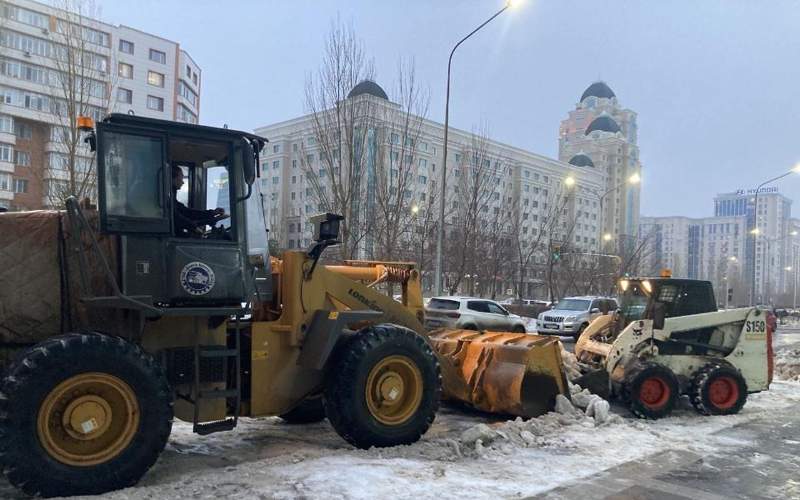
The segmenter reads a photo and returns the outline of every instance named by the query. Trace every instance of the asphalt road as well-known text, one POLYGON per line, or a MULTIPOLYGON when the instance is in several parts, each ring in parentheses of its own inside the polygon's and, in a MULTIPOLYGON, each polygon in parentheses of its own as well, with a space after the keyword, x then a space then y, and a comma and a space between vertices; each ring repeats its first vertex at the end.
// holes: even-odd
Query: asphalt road
POLYGON ((800 442, 800 405, 776 413, 768 421, 753 421, 719 431, 730 439, 731 446, 705 457, 686 450, 672 450, 656 454, 638 461, 626 463, 593 476, 539 495, 533 498, 551 500, 573 499, 590 500, 686 500, 775 499, 800 499, 800 457, 797 452, 800 442))

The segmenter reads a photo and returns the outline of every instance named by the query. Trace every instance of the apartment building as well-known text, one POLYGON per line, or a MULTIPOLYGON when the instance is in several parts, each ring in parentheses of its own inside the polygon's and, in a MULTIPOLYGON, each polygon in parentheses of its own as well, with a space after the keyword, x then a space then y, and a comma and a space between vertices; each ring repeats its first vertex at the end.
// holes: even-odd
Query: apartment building
POLYGON ((777 188, 767 188, 759 192, 757 212, 755 192, 749 189, 717 195, 714 200, 714 216, 705 218, 671 217, 642 217, 640 221, 640 236, 645 242, 645 269, 654 274, 661 268, 671 268, 674 276, 713 281, 719 297, 726 297, 728 288, 733 291, 733 299, 738 304, 749 304, 755 270, 755 302, 770 303, 782 295, 794 290, 797 271, 795 264, 800 253, 800 227, 791 216, 791 200, 777 192, 777 188), (758 231, 754 233, 757 222, 758 231))
MULTIPOLYGON (((0 208, 12 210, 38 209, 52 206, 55 192, 65 183, 67 161, 65 142, 69 113, 69 102, 75 103, 97 121, 110 112, 133 113, 144 116, 195 123, 199 120, 202 71, 188 53, 176 42, 122 25, 111 25, 98 20, 75 15, 32 0, 0 0, 0 208), (80 66, 79 83, 68 84, 69 65, 80 66), (86 97, 68 100, 69 89, 76 89, 86 97), (69 62, 74 55, 80 61, 69 62)), ((75 160, 75 167, 90 179, 92 156, 82 144, 75 160)))
MULTIPOLYGON (((536 239, 545 218, 552 214, 554 202, 564 201, 561 216, 565 223, 548 236, 577 248, 593 250, 599 246, 600 218, 598 193, 602 192, 605 179, 598 169, 562 162, 490 139, 480 138, 480 154, 474 151, 476 136, 470 132, 451 127, 449 131, 446 195, 446 225, 456 227, 466 196, 462 183, 480 167, 488 179, 490 192, 480 208, 485 220, 509 210, 519 223, 518 229, 522 238, 536 239)), ((313 183, 321 179, 324 187, 330 166, 324 161, 314 125, 314 115, 308 115, 258 128, 254 131, 270 140, 262 155, 261 186, 272 237, 284 248, 306 248, 310 245, 311 231, 306 218, 322 209, 313 183)), ((381 120, 371 125, 369 150, 365 157, 364 180, 366 188, 361 202, 366 218, 375 214, 374 176, 380 175, 375 165, 382 161, 393 166, 391 175, 395 177, 398 168, 411 168, 410 181, 403 195, 409 197, 416 216, 421 219, 426 212, 434 212, 433 220, 438 220, 443 158, 444 128, 441 123, 419 117, 410 118, 420 122, 416 138, 403 137, 404 116, 377 83, 366 81, 354 86, 347 99, 367 99, 381 120), (405 154, 407 161, 398 163, 405 154), (427 203, 435 198, 436 204, 427 203)), ((368 234, 360 250, 361 258, 373 258, 372 239, 368 234)))

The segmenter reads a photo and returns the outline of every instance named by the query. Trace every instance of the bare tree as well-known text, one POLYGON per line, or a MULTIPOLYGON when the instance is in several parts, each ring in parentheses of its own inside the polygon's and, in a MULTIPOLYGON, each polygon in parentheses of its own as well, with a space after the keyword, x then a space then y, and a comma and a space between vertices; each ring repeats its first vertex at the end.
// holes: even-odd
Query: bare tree
POLYGON ((301 163, 318 209, 343 214, 345 218, 340 229, 341 246, 337 247, 343 259, 356 257, 362 241, 371 229, 372 218, 366 215, 366 178, 364 174, 374 135, 381 104, 369 94, 347 99, 349 93, 357 84, 374 76, 373 63, 366 57, 362 41, 358 40, 351 25, 345 25, 337 18, 332 24, 326 42, 322 64, 315 76, 309 78, 306 85, 306 105, 312 117, 313 154, 302 154, 301 163))
MULTIPOLYGON (((493 193, 495 176, 487 153, 488 135, 485 131, 472 132, 469 144, 464 144, 456 158, 452 172, 455 186, 455 194, 450 202, 453 216, 450 230, 447 236, 447 255, 446 270, 451 279, 448 287, 450 294, 455 294, 466 274, 473 276, 478 274, 479 263, 482 257, 479 253, 481 243, 479 231, 488 217, 488 206, 493 193)), ((474 277, 468 285, 474 292, 474 277)))
POLYGON ((89 116, 97 119, 110 111, 111 96, 115 86, 108 49, 109 37, 92 26, 92 18, 98 17, 99 11, 90 0, 57 0, 54 5, 63 12, 56 20, 50 50, 55 62, 55 71, 46 72, 48 83, 55 88, 57 97, 51 100, 48 111, 53 123, 51 139, 60 145, 61 151, 55 161, 36 174, 46 180, 48 202, 53 206, 62 206, 67 197, 94 198, 96 194, 96 175, 94 155, 83 145, 81 132, 78 128, 77 119, 81 116, 89 116))
POLYGON ((428 178, 427 161, 419 158, 420 138, 429 103, 429 94, 420 89, 416 80, 414 61, 401 61, 398 66, 395 101, 385 109, 381 116, 380 153, 375 156, 372 185, 368 185, 368 197, 374 200, 373 227, 374 241, 372 254, 378 259, 390 261, 400 259, 414 239, 412 235, 419 212, 422 193, 428 200, 427 191, 428 178), (421 161, 427 162, 425 166, 421 165, 421 161))

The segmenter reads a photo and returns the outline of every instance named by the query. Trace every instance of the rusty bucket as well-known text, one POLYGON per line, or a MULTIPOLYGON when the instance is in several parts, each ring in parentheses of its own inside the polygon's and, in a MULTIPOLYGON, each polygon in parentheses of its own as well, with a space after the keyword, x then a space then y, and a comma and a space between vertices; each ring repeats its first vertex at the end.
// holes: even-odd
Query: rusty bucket
POLYGON ((442 368, 443 394, 446 399, 458 400, 482 411, 526 417, 535 417, 553 410, 556 396, 562 394, 569 398, 569 390, 561 358, 561 347, 558 338, 517 333, 440 329, 429 333, 431 343, 438 354, 442 368))

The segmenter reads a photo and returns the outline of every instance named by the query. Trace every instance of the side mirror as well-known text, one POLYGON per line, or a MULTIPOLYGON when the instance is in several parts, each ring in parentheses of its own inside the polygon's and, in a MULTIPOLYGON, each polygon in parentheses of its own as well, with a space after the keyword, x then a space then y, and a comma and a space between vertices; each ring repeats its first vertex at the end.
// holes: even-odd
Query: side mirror
POLYGON ((666 311, 665 304, 660 302, 656 302, 653 307, 653 328, 656 330, 663 330, 665 322, 665 317, 666 311))
POLYGON ((255 182, 256 176, 255 153, 253 148, 250 142, 244 138, 242 139, 243 161, 243 171, 244 179, 247 185, 251 185, 255 182))
POLYGON ((598 308, 592 308, 590 311, 590 313, 599 313, 600 311, 600 309, 598 308))

